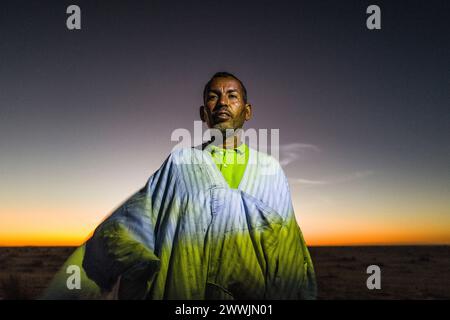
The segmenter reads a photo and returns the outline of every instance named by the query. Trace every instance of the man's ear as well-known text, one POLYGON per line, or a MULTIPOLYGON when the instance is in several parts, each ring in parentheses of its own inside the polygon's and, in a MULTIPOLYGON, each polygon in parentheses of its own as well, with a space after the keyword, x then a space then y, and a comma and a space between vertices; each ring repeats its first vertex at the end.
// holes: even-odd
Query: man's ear
POLYGON ((204 106, 200 106, 199 110, 200 116, 200 120, 201 118, 202 122, 206 122, 205 106, 204 108, 204 106))
POLYGON ((245 121, 249 121, 252 117, 252 105, 250 104, 246 104, 245 107, 245 121))

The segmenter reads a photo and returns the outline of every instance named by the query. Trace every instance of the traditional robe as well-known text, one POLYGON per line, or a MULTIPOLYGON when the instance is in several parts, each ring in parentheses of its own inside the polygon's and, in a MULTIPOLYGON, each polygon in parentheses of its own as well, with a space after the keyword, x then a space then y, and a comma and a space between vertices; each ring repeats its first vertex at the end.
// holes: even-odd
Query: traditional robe
POLYGON ((230 188, 209 154, 200 148, 182 148, 172 152, 161 167, 149 179, 145 186, 133 195, 98 226, 91 238, 72 254, 55 277, 44 295, 44 299, 101 299, 108 295, 123 299, 313 299, 316 295, 316 284, 312 262, 294 214, 288 183, 279 163, 272 157, 249 147, 248 163, 238 189, 230 188), (71 264, 81 269, 81 289, 68 289, 67 282, 70 275, 66 271, 71 264))

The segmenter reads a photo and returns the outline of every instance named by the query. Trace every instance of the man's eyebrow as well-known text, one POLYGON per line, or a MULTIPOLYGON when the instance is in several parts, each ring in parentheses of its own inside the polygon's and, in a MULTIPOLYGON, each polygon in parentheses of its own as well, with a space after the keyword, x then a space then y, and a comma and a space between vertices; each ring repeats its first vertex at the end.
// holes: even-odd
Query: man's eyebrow
MULTIPOLYGON (((221 92, 220 90, 210 89, 209 89, 207 93, 209 94, 210 93, 218 94, 218 96, 221 92)), ((239 92, 239 91, 240 90, 236 89, 232 88, 234 89, 230 89, 226 91, 226 93, 239 92)))

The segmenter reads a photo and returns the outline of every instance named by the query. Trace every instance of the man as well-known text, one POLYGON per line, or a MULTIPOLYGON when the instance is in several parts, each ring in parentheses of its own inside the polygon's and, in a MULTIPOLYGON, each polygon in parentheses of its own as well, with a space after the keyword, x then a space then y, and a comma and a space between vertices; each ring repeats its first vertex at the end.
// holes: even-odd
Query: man
POLYGON ((184 148, 173 151, 158 171, 151 176, 145 186, 131 197, 98 227, 91 238, 74 252, 56 276, 43 297, 49 299, 77 299, 100 298, 135 299, 313 299, 316 295, 316 285, 312 262, 294 214, 287 180, 279 164, 274 158, 248 147, 233 130, 240 129, 252 116, 252 107, 247 101, 247 93, 244 84, 232 74, 222 72, 214 75, 204 88, 204 105, 200 107, 200 116, 208 127, 220 131, 219 139, 196 148, 184 148), (80 289, 69 289, 68 282, 72 281, 66 271, 70 265, 78 266, 81 273, 80 289))

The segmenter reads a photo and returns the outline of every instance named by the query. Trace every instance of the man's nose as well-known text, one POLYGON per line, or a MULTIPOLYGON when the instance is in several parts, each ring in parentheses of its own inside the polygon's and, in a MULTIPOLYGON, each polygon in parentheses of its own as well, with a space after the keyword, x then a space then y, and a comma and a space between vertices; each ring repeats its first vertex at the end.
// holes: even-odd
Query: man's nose
POLYGON ((228 105, 228 97, 227 99, 226 95, 221 95, 218 101, 218 106, 224 106, 228 105))

